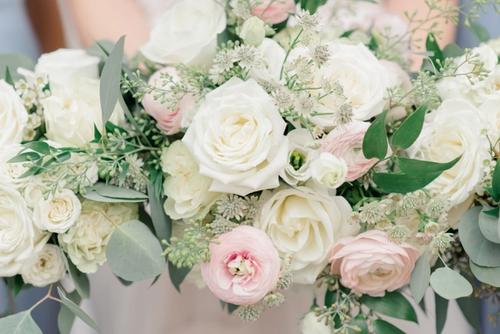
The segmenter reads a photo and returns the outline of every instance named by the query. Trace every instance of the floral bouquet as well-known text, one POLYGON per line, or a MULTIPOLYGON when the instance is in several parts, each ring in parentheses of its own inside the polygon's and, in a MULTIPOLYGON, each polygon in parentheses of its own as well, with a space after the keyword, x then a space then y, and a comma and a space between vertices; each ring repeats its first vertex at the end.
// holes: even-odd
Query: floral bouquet
POLYGON ((68 333, 75 315, 96 329, 96 323, 77 306, 90 293, 87 274, 96 272, 105 262, 124 284, 147 279, 154 280, 167 269, 174 286, 198 276, 228 311, 246 320, 256 320, 262 312, 285 302, 284 291, 296 284, 316 285, 312 307, 301 323, 303 333, 403 333, 384 316, 417 322, 415 308, 430 285, 435 292, 438 333, 445 323, 448 299, 456 299, 473 326, 479 298, 495 295, 500 284, 500 164, 500 41, 490 41, 473 19, 483 1, 472 2, 467 19, 484 43, 476 49, 463 50, 453 43, 442 50, 437 43, 432 18, 456 20, 462 9, 430 1, 426 21, 408 13, 409 22, 384 12, 378 4, 372 2, 265 0, 179 0, 163 15, 140 54, 127 63, 123 58, 124 37, 115 44, 103 41, 87 50, 60 50, 41 56, 35 66, 22 56, 1 55, 0 108, 0 274, 13 295, 26 286, 49 286, 48 294, 30 309, 0 319, 1 333, 41 333, 31 316, 31 311, 46 299, 62 303, 59 321, 61 333, 68 333), (428 30, 422 68, 414 74, 408 71, 416 31, 428 30))

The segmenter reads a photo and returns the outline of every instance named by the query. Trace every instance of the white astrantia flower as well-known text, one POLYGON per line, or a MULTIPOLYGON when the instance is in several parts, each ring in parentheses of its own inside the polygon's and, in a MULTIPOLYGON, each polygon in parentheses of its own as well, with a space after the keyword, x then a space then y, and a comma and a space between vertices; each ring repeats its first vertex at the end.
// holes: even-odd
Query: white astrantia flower
POLYGON ((330 153, 326 152, 322 152, 319 156, 311 162, 311 174, 312 178, 316 183, 329 189, 335 189, 342 185, 346 180, 348 169, 346 162, 341 158, 339 158, 330 153))
POLYGON ((351 208, 349 204, 343 197, 337 196, 333 197, 305 187, 296 188, 281 188, 262 196, 269 196, 262 207, 260 217, 256 222, 256 226, 262 229, 269 235, 280 255, 285 256, 291 256, 290 270, 293 274, 294 282, 304 284, 313 284, 319 274, 328 262, 328 255, 331 248, 336 241, 343 237, 353 235, 358 231, 358 227, 350 223, 351 208))
POLYGON ((36 204, 34 208, 34 223, 39 229, 55 233, 64 233, 75 224, 80 215, 81 207, 80 201, 73 191, 67 189, 63 189, 47 199, 43 199, 36 204))
POLYGON ((411 158, 444 163, 461 156, 455 166, 445 171, 425 188, 436 192, 448 199, 453 206, 466 200, 483 177, 485 170, 485 161, 489 159, 489 145, 483 130, 484 126, 479 116, 480 111, 465 99, 450 99, 443 102, 439 108, 427 116, 422 132, 416 142, 409 148, 409 154, 411 158))
POLYGON ((0 147, 4 148, 9 145, 18 144, 22 142, 23 133, 28 121, 28 114, 20 98, 17 94, 13 87, 3 80, 0 80, 0 147))
POLYGON ((184 137, 183 141, 199 164, 199 173, 213 179, 209 191, 233 193, 243 196, 259 190, 274 188, 279 185, 279 173, 287 164, 288 141, 284 134, 286 124, 283 120, 272 99, 259 84, 253 80, 243 81, 238 78, 232 78, 224 84, 207 94, 184 137))
POLYGON ((289 143, 288 163, 287 164, 280 174, 281 178, 290 185, 294 186, 300 183, 303 183, 309 180, 311 176, 311 171, 310 169, 311 163, 318 154, 314 147, 314 140, 309 130, 298 128, 289 132, 287 136, 289 143))
POLYGON ((63 253, 60 248, 55 245, 50 244, 46 244, 36 255, 23 266, 21 273, 24 282, 37 287, 43 287, 57 282, 63 278, 66 272, 65 260, 63 253))
POLYGON ((215 55, 217 44, 217 35, 225 29, 226 25, 226 15, 223 2, 215 0, 183 0, 175 2, 159 19, 151 32, 149 40, 141 50, 145 57, 154 62, 162 64, 176 64, 180 63, 192 65, 209 65, 215 55))

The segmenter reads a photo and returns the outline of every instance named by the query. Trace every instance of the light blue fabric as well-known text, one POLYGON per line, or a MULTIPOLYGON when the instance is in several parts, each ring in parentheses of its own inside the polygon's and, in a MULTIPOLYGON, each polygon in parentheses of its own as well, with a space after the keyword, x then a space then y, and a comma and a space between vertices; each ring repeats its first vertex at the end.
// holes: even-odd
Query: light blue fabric
MULTIPOLYGON (((500 37, 500 14, 495 12, 495 10, 492 5, 488 5, 483 7, 479 18, 476 22, 486 28, 490 35, 492 39, 500 37)), ((459 27, 457 37, 457 44, 464 48, 469 48, 477 46, 480 43, 471 30, 464 26, 462 18, 459 27)), ((466 5, 469 1, 462 1, 462 5, 466 5)))

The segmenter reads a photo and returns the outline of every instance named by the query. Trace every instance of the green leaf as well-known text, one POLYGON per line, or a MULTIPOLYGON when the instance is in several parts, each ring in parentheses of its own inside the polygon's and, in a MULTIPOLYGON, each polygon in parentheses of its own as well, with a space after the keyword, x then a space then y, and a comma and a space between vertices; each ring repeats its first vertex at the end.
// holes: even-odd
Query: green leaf
POLYGON ((487 29, 482 25, 477 22, 473 22, 470 24, 470 28, 476 37, 479 41, 480 42, 486 42, 490 40, 490 35, 487 29))
POLYGON ((39 153, 44 155, 49 154, 52 147, 47 143, 43 141, 37 141, 33 142, 29 142, 25 144, 24 143, 24 148, 27 149, 31 149, 31 150, 39 153))
POLYGON ((350 327, 351 326, 355 328, 349 328, 347 332, 349 334, 369 334, 367 320, 359 315, 349 322, 350 327))
POLYGON ((410 321, 418 323, 417 316, 412 305, 400 292, 395 291, 393 292, 388 292, 382 297, 372 297, 365 294, 361 299, 362 304, 366 305, 370 309, 378 313, 396 318, 410 321))
POLYGON ((100 79, 100 87, 99 92, 103 123, 107 122, 111 116, 117 103, 119 95, 121 95, 121 79, 122 61, 124 53, 124 36, 122 36, 114 46, 105 62, 100 79))
POLYGON ((480 266, 476 264, 470 260, 469 262, 471 271, 478 280, 482 282, 496 287, 500 287, 500 267, 486 267, 480 266))
POLYGON ((148 191, 152 222, 157 236, 161 240, 169 240, 171 235, 172 223, 171 219, 167 216, 163 208, 163 203, 165 200, 165 198, 159 196, 155 190, 155 185, 151 183, 148 186, 148 191))
POLYGON ((375 334, 405 334, 404 332, 395 326, 388 322, 384 320, 381 319, 377 319, 373 321, 373 329, 375 334))
POLYGON ((60 299, 63 305, 67 307, 74 315, 78 317, 83 321, 90 327, 95 330, 98 331, 97 326, 94 320, 87 314, 75 303, 70 299, 68 298, 62 289, 58 287, 57 290, 60 299))
POLYGON ((140 192, 136 191, 132 189, 123 188, 103 183, 98 183, 93 186, 86 188, 82 196, 90 200, 101 202, 108 202, 112 203, 117 202, 142 202, 148 199, 148 196, 140 192))
POLYGON ((189 273, 191 269, 189 268, 183 267, 179 268, 175 266, 169 261, 168 262, 168 266, 169 276, 172 283, 178 292, 180 292, 180 286, 189 273))
POLYGON ((462 217, 459 224, 459 238, 465 251, 474 263, 481 266, 492 267, 496 267, 500 266, 500 248, 500 244, 493 243, 485 238, 481 232, 478 221, 479 219, 479 215, 482 209, 482 206, 477 206, 468 210, 462 217))
MULTIPOLYGON (((63 304, 62 304, 59 311, 58 318, 58 326, 60 334, 70 334, 75 318, 75 316, 71 310, 63 304)), ((66 296, 71 299, 74 303, 78 305, 82 299, 76 290, 66 296)))
POLYGON ((27 152, 21 153, 12 158, 13 159, 8 160, 8 163, 14 163, 30 161, 35 161, 41 158, 41 157, 38 153, 30 151, 31 152, 27 152))
POLYGON ((164 269, 165 261, 162 255, 162 249, 159 241, 142 222, 135 220, 117 226, 113 232, 109 241, 106 252, 109 265, 114 274, 126 280, 133 282, 153 278, 160 274, 164 269))
POLYGON ((42 334, 42 332, 31 316, 31 312, 29 310, 20 312, 0 319, 0 334, 42 334))
POLYGON ((437 294, 435 292, 435 309, 436 329, 436 333, 439 334, 441 333, 445 325, 447 317, 448 306, 449 302, 448 300, 443 298, 437 294))
POLYGON ((384 159, 386 155, 388 147, 387 136, 385 125, 385 118, 388 111, 384 111, 383 113, 378 116, 370 126, 367 131, 363 139, 363 147, 362 147, 364 155, 367 159, 373 158, 377 158, 380 160, 384 159))
POLYGON ((455 299, 468 296, 473 292, 472 286, 469 281, 457 272, 447 267, 443 267, 435 270, 431 275, 430 279, 430 283, 435 292, 445 299, 455 299))
POLYGON ((482 211, 484 214, 492 217, 499 218, 500 214, 500 208, 498 207, 488 210, 482 211))
POLYGON ((313 14, 317 11, 318 7, 326 3, 327 0, 300 0, 300 2, 301 8, 308 11, 312 14, 313 14))
POLYGON ((462 56, 465 52, 464 49, 463 49, 455 43, 449 43, 443 50, 443 54, 445 58, 453 58, 462 56))
POLYGON ((392 144, 403 149, 410 147, 416 140, 420 134, 422 129, 426 113, 428 109, 424 106, 421 106, 407 118, 395 132, 391 139, 392 144))
POLYGON ((500 245, 500 220, 496 217, 488 215, 483 211, 480 212, 478 222, 480 230, 482 234, 487 240, 500 245))
POLYGON ((75 288, 79 295, 83 298, 89 298, 90 296, 90 285, 89 280, 86 274, 79 271, 76 267, 71 261, 67 261, 69 274, 74 284, 75 288))
POLYGON ((443 53, 438 44, 435 36, 432 32, 427 35, 426 44, 426 50, 432 54, 428 57, 432 63, 437 70, 441 70, 444 63, 444 58, 445 60, 443 53))
POLYGON ((334 302, 336 298, 337 294, 337 292, 332 290, 327 289, 327 290, 325 293, 324 301, 324 305, 328 307, 332 305, 334 302))
POLYGON ((9 277, 5 277, 4 279, 7 285, 8 289, 12 292, 14 296, 17 296, 21 290, 22 290, 25 285, 21 275, 15 275, 17 276, 9 277))
POLYGON ((472 296, 464 298, 460 298, 456 300, 458 305, 462 312, 462 313, 467 320, 470 325, 475 329, 477 333, 480 333, 481 323, 481 299, 472 296))
POLYGON ((5 77, 4 75, 5 80, 9 85, 13 86, 15 85, 14 80, 13 78, 10 70, 9 67, 6 67, 5 70, 5 77))
POLYGON ((22 75, 18 74, 17 71, 18 68, 22 68, 30 70, 34 69, 34 64, 32 59, 22 54, 8 53, 4 54, 0 54, 0 73, 5 74, 8 68, 12 79, 17 80, 22 78, 22 75))
POLYGON ((453 167, 461 158, 461 156, 456 158, 451 161, 444 163, 440 163, 428 161, 414 159, 410 159, 401 157, 398 158, 398 164, 403 173, 410 174, 418 173, 432 175, 436 173, 440 174, 440 173, 453 167))
POLYGON ((422 300, 429 286, 430 274, 431 274, 430 265, 430 256, 429 252, 424 252, 419 258, 416 263, 415 267, 412 273, 410 284, 410 289, 415 300, 418 304, 422 300))
POLYGON ((500 201, 500 161, 497 161, 496 164, 493 174, 492 179, 492 196, 496 201, 500 201))

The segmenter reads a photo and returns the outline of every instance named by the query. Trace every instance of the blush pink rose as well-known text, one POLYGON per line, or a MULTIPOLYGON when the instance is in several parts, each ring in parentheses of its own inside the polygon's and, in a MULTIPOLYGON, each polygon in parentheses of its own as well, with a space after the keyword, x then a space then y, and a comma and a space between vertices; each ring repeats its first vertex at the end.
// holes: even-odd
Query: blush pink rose
POLYGON ((342 159, 346 162, 348 169, 346 181, 352 181, 357 179, 366 174, 371 167, 379 160, 375 159, 366 159, 362 151, 362 144, 365 133, 371 124, 367 122, 353 121, 345 125, 337 127, 332 131, 322 140, 321 151, 331 153, 337 157, 342 159))
POLYGON ((227 233, 221 235, 210 246, 211 257, 209 262, 202 264, 201 270, 204 281, 213 294, 223 301, 237 305, 249 305, 258 302, 269 292, 275 288, 280 274, 280 259, 278 253, 267 234, 261 230, 250 226, 240 226, 227 233))
POLYGON ((253 2, 256 4, 252 9, 252 15, 259 17, 263 21, 269 24, 275 24, 280 23, 284 21, 288 18, 289 14, 295 12, 296 6, 294 0, 257 0, 253 2))
MULTIPOLYGON (((184 96, 180 101, 175 110, 171 110, 164 104, 160 103, 160 101, 154 98, 154 94, 145 94, 142 103, 145 111, 157 121, 157 127, 168 135, 172 135, 177 133, 181 130, 183 114, 194 106, 195 102, 192 96, 188 95, 184 96)), ((152 75, 147 84, 157 87, 161 84, 161 74, 164 73, 171 75, 174 81, 179 79, 176 69, 173 67, 165 67, 152 75)))
POLYGON ((331 254, 331 272, 335 274, 340 274, 342 284, 347 287, 357 292, 367 294, 371 296, 384 296, 385 291, 394 291, 408 284, 417 259, 419 255, 419 251, 414 247, 404 243, 400 244, 395 243, 389 239, 386 233, 378 230, 371 230, 354 237, 344 238, 337 242, 333 248, 331 254))

